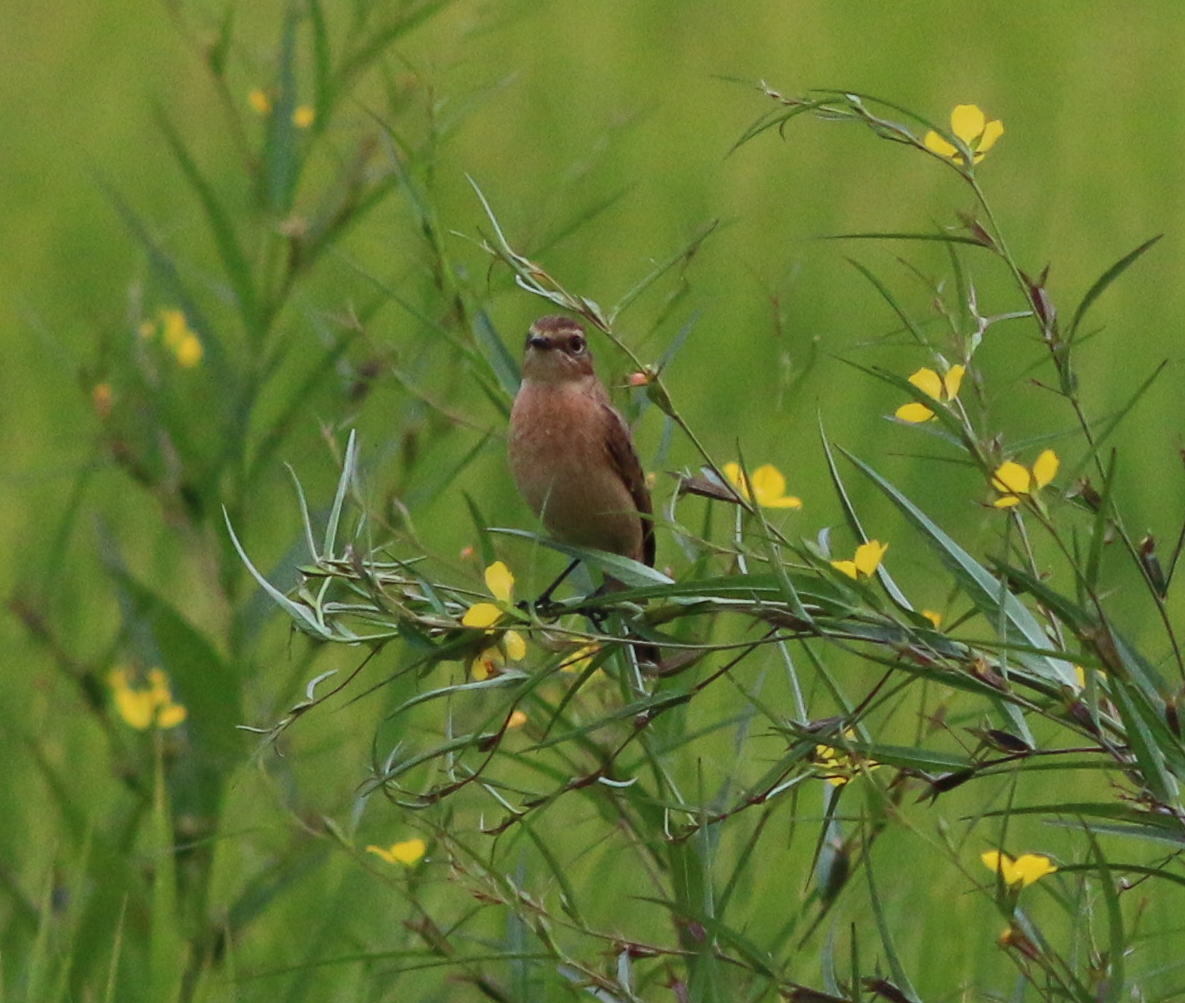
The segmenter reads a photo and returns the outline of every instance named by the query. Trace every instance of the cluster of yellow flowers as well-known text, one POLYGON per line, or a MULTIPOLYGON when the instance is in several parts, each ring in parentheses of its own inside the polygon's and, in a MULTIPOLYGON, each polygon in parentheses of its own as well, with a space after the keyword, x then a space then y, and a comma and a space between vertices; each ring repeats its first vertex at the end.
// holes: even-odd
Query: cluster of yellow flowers
MULTIPOLYGON (((252 110, 261 117, 270 115, 274 106, 272 95, 266 90, 259 88, 255 88, 248 93, 247 98, 248 103, 252 110)), ((311 105, 301 104, 294 108, 292 115, 292 122, 297 128, 306 129, 312 125, 316 118, 315 110, 311 105)))
POLYGON ((155 320, 145 320, 140 324, 139 333, 145 339, 151 339, 159 333, 166 348, 171 352, 182 367, 191 368, 198 365, 203 358, 204 350, 200 337, 192 330, 183 311, 173 308, 165 308, 158 311, 155 320))
POLYGON ((176 727, 184 722, 189 714, 185 706, 174 701, 172 691, 166 674, 161 668, 151 668, 140 682, 129 669, 120 667, 112 670, 108 676, 108 684, 111 688, 116 711, 126 724, 137 730, 145 731, 150 728, 167 729, 176 727))

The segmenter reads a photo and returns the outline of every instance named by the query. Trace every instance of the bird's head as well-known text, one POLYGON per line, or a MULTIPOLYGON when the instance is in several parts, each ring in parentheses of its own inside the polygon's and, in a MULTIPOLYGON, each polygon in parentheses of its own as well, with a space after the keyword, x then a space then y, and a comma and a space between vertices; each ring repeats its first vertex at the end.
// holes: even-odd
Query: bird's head
POLYGON ((541 317, 530 326, 526 339, 523 372, 524 378, 537 382, 554 383, 585 380, 594 375, 593 360, 589 353, 584 328, 572 319, 557 315, 541 317))

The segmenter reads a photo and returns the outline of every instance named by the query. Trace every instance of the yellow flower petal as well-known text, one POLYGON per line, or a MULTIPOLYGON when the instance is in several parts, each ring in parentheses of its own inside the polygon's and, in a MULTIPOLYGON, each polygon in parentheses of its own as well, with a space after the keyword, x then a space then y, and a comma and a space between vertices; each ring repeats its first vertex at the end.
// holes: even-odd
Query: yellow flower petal
MULTIPOLYGON (((1029 470, 1015 461, 1007 461, 996 469, 992 481, 992 487, 999 491, 1015 495, 1025 494, 1029 493, 1032 479, 1029 470)), ((1019 499, 1015 499, 1008 504, 1016 504, 1019 499)))
POLYGON ((527 722, 528 718, 525 712, 516 709, 510 716, 506 724, 507 729, 516 729, 521 727, 527 722))
POLYGON ((1009 495, 997 499, 992 502, 993 506, 1000 509, 1014 507, 1019 505, 1021 499, 1015 495, 1009 495))
POLYGON ((156 716, 156 726, 162 729, 168 729, 178 726, 186 720, 188 715, 187 708, 182 704, 170 703, 160 706, 156 716))
POLYGON ((263 89, 255 88, 248 93, 247 99, 249 104, 253 111, 260 115, 265 115, 270 112, 272 105, 269 95, 263 89))
POLYGON ((741 476, 741 469, 738 463, 730 461, 724 464, 721 469, 727 478, 745 499, 749 499, 749 493, 745 484, 741 476))
POLYGON ((415 864, 424 856, 427 846, 426 842, 418 837, 408 840, 394 843, 388 848, 375 845, 367 845, 366 851, 375 854, 388 863, 393 864, 398 863, 408 866, 415 864))
POLYGON ((1048 874, 1056 872, 1057 868, 1048 857, 1038 854, 1024 854, 1015 859, 1008 854, 993 850, 981 854, 981 861, 992 871, 999 874, 1006 885, 1026 887, 1048 874))
POLYGON ((785 494, 786 481, 784 476, 778 468, 772 464, 765 464, 753 471, 750 483, 744 476, 739 464, 730 461, 722 466, 722 471, 744 499, 754 501, 763 507, 774 508, 802 508, 801 498, 785 494))
POLYGON ((506 655, 509 661, 514 662, 522 661, 525 657, 527 652, 525 640, 516 631, 508 630, 503 635, 503 644, 506 655))
POLYGON ((1033 467, 1033 478, 1037 488, 1043 487, 1052 481, 1056 474, 1060 465, 1059 460, 1053 450, 1047 449, 1039 455, 1033 467))
POLYGON ((932 623, 935 628, 936 629, 940 628, 942 621, 942 616, 937 612, 930 610, 923 609, 920 614, 932 623))
POLYGON ((501 609, 492 603, 484 602, 479 602, 470 607, 463 616, 461 621, 464 626, 478 628, 487 628, 497 623, 503 614, 501 609))
POLYGON ((495 645, 485 649, 476 656, 470 664, 470 676, 477 681, 484 681, 500 674, 501 669, 505 662, 501 652, 495 645))
POLYGON ((948 401, 954 400, 957 396, 965 373, 965 367, 962 365, 953 365, 947 372, 943 378, 943 384, 945 392, 945 399, 948 401))
POLYGON ((500 560, 490 565, 485 571, 485 582, 491 593, 495 598, 503 602, 510 602, 515 580, 505 563, 500 560))
POLYGON ((196 335, 190 331, 174 349, 174 354, 179 364, 185 368, 191 368, 199 364, 204 354, 202 343, 196 335))
POLYGON ((157 703, 150 691, 145 689, 123 688, 114 693, 116 709, 120 716, 128 725, 137 730, 143 731, 151 727, 156 713, 157 703))
POLYGON ((928 150, 941 156, 959 160, 957 148, 936 131, 929 130, 923 139, 924 145, 928 150))
POLYGON ((878 568, 884 555, 888 548, 888 544, 882 544, 876 540, 871 540, 859 546, 855 552, 854 563, 859 571, 871 576, 878 568))
POLYGON ((753 492, 759 504, 768 505, 784 496, 786 484, 783 474, 772 464, 765 464, 753 471, 752 482, 753 492))
POLYGON ((160 314, 163 340, 169 349, 176 352, 186 337, 192 335, 184 312, 177 309, 161 309, 160 314))
POLYGON ((1019 882, 1023 888, 1047 875, 1056 872, 1057 868, 1048 857, 1038 854, 1023 854, 1014 861, 1014 883, 1019 882))
POLYGON ((780 470, 772 464, 765 464, 753 472, 753 492, 757 502, 764 507, 777 508, 802 508, 802 503, 800 499, 785 493, 786 480, 780 470))
POLYGON ((391 856, 397 861, 406 865, 414 864, 424 856, 427 846, 426 842, 419 837, 395 843, 390 847, 391 856))
POLYGON ((292 120, 294 125, 298 128, 305 129, 312 125, 315 120, 315 111, 313 107, 308 105, 300 105, 292 112, 292 120))
POLYGON ((942 381, 938 374, 932 369, 924 367, 917 370, 908 378, 908 382, 916 387, 928 396, 936 400, 941 399, 943 387, 942 381))
POLYGON ((980 156, 986 153, 998 140, 1004 134, 1004 127, 1001 120, 994 120, 987 123, 982 133, 978 146, 978 152, 980 156))
POLYGON ((911 423, 923 423, 935 418, 935 412, 925 405, 919 402, 911 402, 898 408, 894 413, 896 418, 911 423))
POLYGON ((984 133, 987 118, 977 105, 957 105, 951 113, 950 120, 952 131, 956 136, 970 147, 984 133))
POLYGON ((858 575, 858 570, 855 562, 851 560, 834 560, 829 563, 835 568, 853 579, 857 579, 858 575))

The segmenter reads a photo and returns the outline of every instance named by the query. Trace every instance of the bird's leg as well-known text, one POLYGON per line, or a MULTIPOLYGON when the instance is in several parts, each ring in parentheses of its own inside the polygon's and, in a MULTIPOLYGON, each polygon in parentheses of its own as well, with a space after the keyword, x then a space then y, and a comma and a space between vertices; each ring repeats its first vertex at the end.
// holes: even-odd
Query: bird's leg
POLYGON ((540 595, 534 602, 523 602, 518 605, 525 607, 532 607, 539 616, 546 618, 552 610, 552 602, 551 597, 555 590, 561 585, 577 566, 580 562, 579 559, 573 559, 560 574, 540 595))

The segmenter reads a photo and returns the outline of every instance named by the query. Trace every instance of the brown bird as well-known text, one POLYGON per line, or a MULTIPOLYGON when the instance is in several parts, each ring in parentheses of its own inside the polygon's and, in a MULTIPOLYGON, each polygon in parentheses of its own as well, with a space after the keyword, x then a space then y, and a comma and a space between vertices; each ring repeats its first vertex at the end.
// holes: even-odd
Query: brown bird
MULTIPOLYGON (((628 426, 610 402, 607 391, 596 376, 584 329, 576 321, 562 316, 544 316, 532 324, 527 334, 521 384, 510 417, 509 457, 512 473, 522 496, 556 540, 625 556, 652 567, 656 561, 651 499, 628 426)), ((620 584, 607 578, 610 588, 620 584)))

